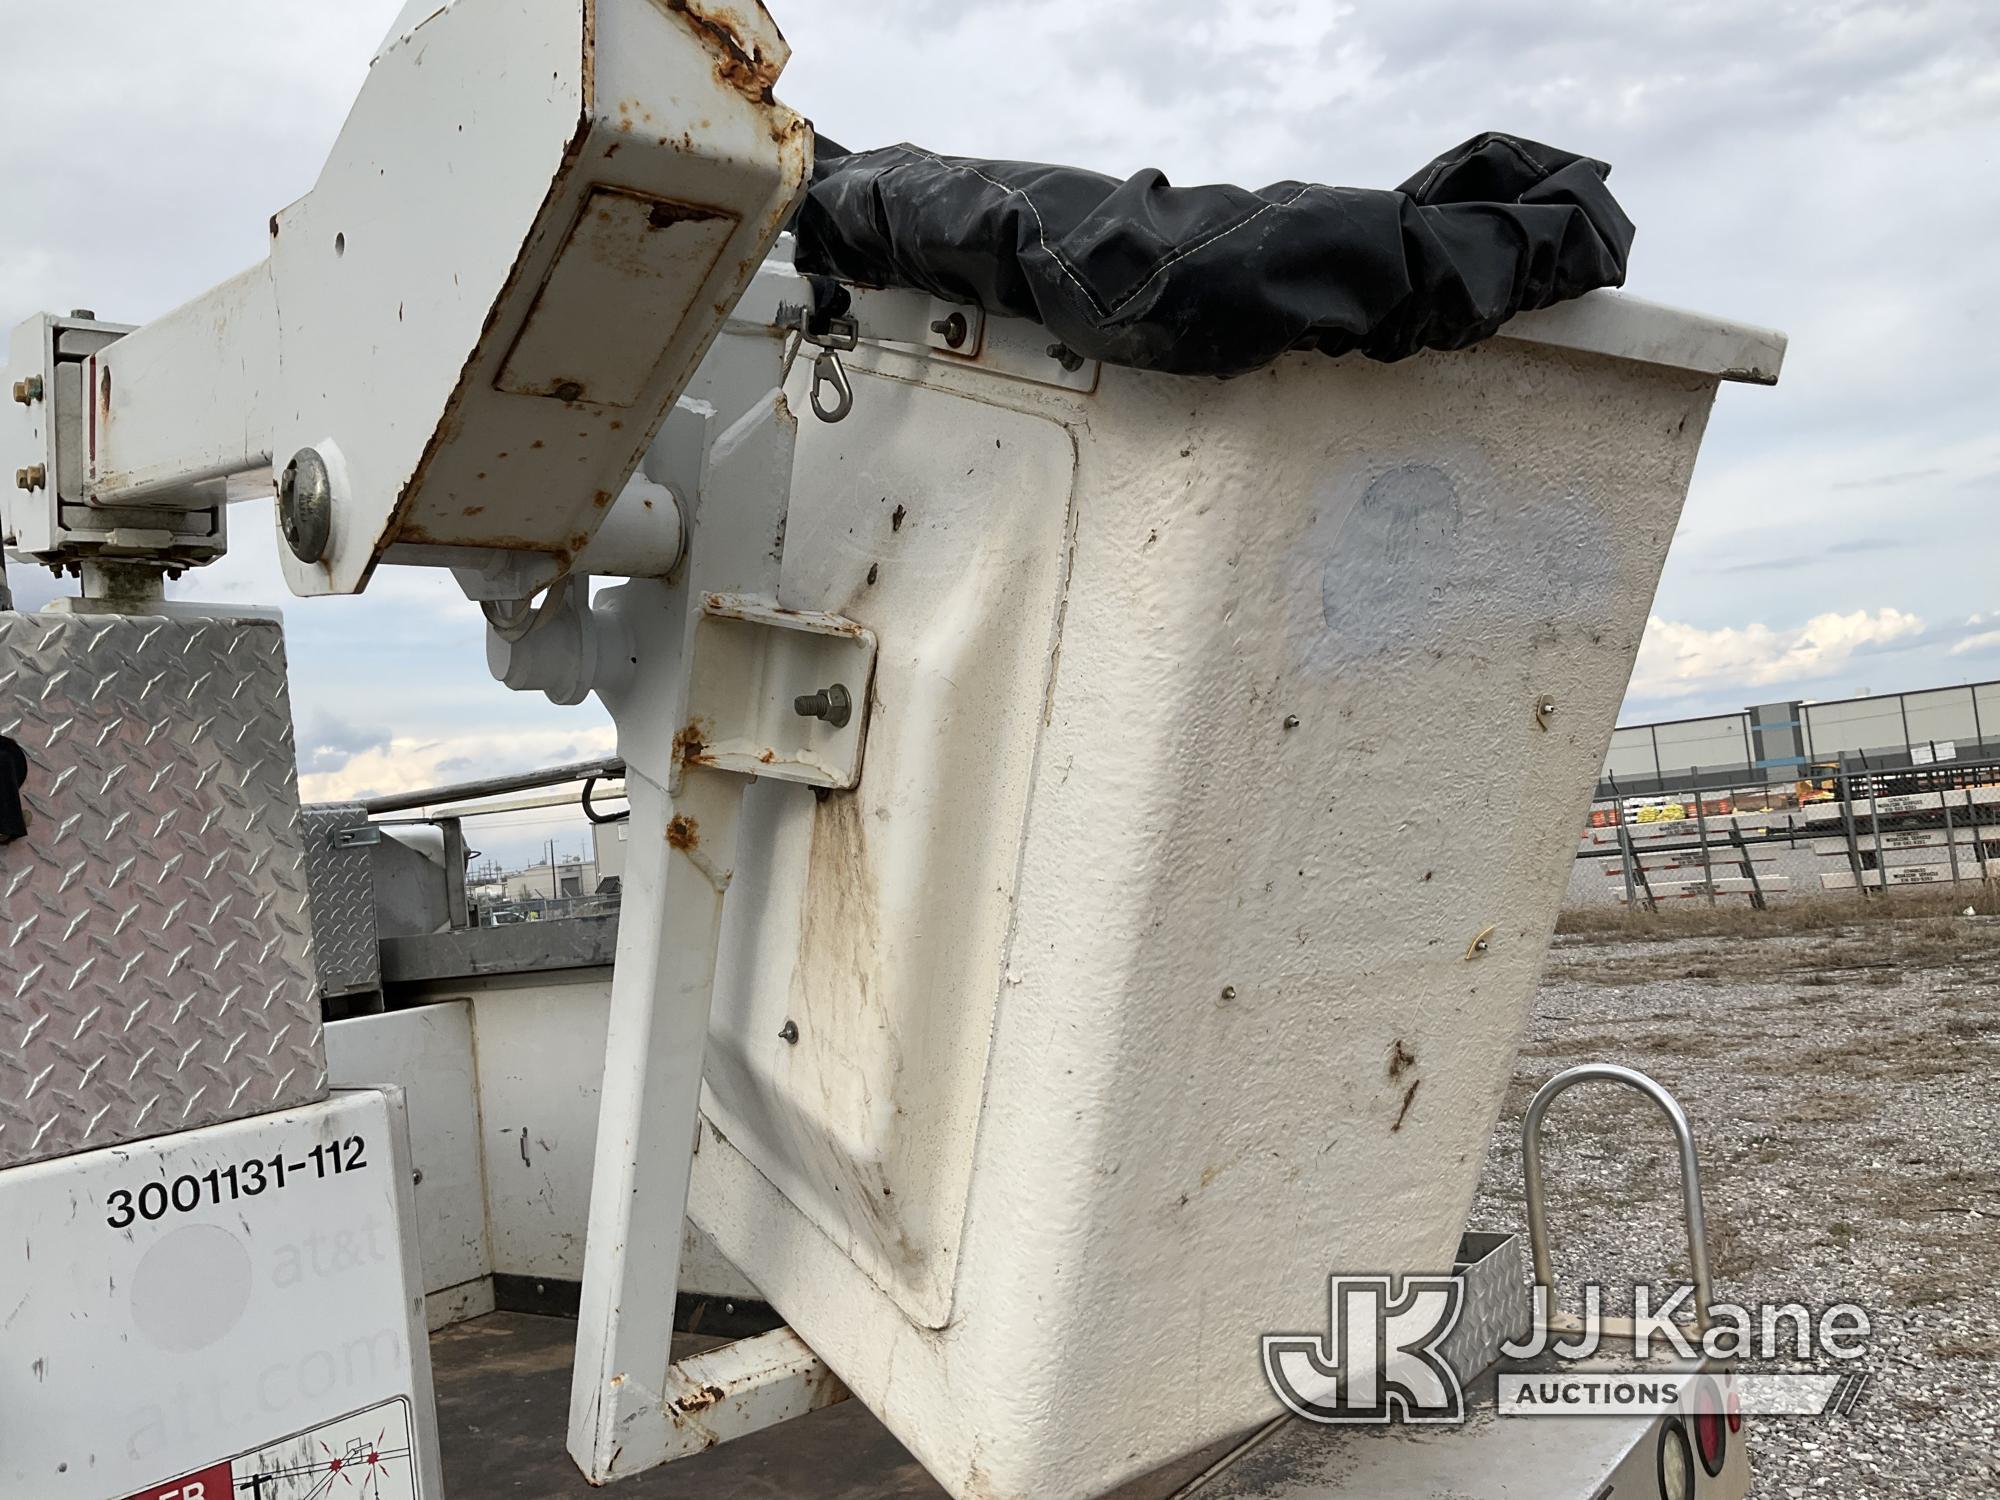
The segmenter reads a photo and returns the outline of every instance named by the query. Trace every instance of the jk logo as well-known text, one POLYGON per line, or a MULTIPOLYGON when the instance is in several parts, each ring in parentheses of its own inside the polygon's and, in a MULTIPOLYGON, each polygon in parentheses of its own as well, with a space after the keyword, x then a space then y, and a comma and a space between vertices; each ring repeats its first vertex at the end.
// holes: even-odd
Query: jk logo
POLYGON ((1455 1423, 1464 1420, 1464 1398, 1457 1374, 1437 1351, 1459 1320, 1464 1296, 1463 1282, 1450 1276, 1334 1276, 1329 1279, 1329 1334, 1268 1334, 1262 1340, 1263 1365, 1269 1383, 1287 1410, 1322 1424, 1455 1423))

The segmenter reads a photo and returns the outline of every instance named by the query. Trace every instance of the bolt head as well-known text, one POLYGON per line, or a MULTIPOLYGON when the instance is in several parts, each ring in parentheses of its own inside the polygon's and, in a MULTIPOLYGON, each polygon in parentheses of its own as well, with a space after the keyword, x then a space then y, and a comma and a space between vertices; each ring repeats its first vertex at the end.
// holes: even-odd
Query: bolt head
POLYGON ((28 405, 42 398, 44 390, 44 380, 39 374, 14 381, 12 388, 13 399, 19 404, 28 405))
POLYGON ((781 1040, 794 1046, 798 1042, 800 1034, 799 1029, 795 1021, 787 1019, 781 1028, 779 1035, 781 1040))
POLYGON ((278 502, 279 526, 290 550, 301 562, 318 563, 324 559, 330 543, 333 501, 331 475, 322 456, 309 447, 294 455, 280 476, 278 502))
POLYGON ((812 694, 797 695, 794 699, 794 710, 799 716, 818 719, 837 729, 845 727, 850 721, 852 714, 852 698, 844 684, 835 683, 812 694))
POLYGON ((956 312, 930 323, 930 331, 942 337, 949 348, 958 349, 965 343, 969 332, 969 327, 965 314, 956 312))

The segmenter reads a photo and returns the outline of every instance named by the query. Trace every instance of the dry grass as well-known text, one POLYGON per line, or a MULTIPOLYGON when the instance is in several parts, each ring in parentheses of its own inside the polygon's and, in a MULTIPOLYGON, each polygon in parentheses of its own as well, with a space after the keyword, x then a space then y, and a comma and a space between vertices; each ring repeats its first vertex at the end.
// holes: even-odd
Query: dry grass
POLYGON ((1620 918, 1620 926, 1602 926, 1558 944, 1552 955, 1551 976, 1612 986, 1639 986, 1665 979, 1692 980, 1712 985, 1783 984, 1804 987, 1793 991, 1793 1004, 1813 1004, 1809 990, 1857 986, 1893 989, 1917 970, 1988 968, 2000 964, 2000 923, 1982 916, 1964 917, 1962 904, 1940 911, 1937 901, 1820 902, 1845 914, 1842 922, 1815 916, 1794 922, 1790 913, 1814 910, 1812 906, 1778 908, 1768 912, 1718 909, 1713 915, 1730 928, 1721 932, 1703 922, 1708 912, 1620 918), (1753 939, 1791 938, 1789 942, 1747 941, 1753 939))
POLYGON ((1939 1341, 1933 1348, 1940 1358, 2000 1361, 2000 1336, 1973 1333, 1961 1336, 1949 1336, 1939 1341))
POLYGON ((1834 895, 1782 902, 1760 912, 1738 897, 1711 907, 1694 902, 1676 903, 1657 913, 1599 906, 1575 907, 1561 913, 1556 933, 1584 942, 1670 941, 1694 937, 1725 937, 1736 939, 1791 937, 1914 918, 1959 916, 1969 906, 1979 916, 2000 916, 2000 892, 1991 885, 1940 888, 1892 887, 1885 894, 1834 895))
POLYGON ((1874 1118, 1878 1111, 1878 1104, 1866 1094, 1850 1090, 1834 1091, 1830 1090, 1804 1097, 1784 1112, 1784 1118, 1804 1124, 1854 1123, 1874 1118))

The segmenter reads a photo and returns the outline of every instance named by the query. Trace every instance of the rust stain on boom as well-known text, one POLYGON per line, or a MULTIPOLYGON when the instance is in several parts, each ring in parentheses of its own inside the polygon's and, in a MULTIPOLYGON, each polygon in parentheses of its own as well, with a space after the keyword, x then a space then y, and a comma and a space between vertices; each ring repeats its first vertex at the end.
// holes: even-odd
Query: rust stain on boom
POLYGON ((761 103, 774 104, 773 88, 784 62, 764 55, 753 31, 740 16, 726 6, 704 3, 700 0, 663 0, 666 10, 685 19, 720 54, 715 65, 716 77, 727 85, 761 103))
POLYGON ((706 724, 698 720, 689 724, 677 733, 674 740, 674 757, 684 766, 709 764, 713 758, 708 751, 707 742, 710 730, 706 724))

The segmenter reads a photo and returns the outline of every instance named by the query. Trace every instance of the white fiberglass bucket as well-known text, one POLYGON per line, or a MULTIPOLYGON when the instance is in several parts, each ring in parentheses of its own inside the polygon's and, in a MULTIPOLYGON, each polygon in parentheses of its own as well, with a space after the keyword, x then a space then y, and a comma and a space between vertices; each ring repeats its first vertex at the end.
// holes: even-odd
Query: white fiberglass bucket
POLYGON ((1081 1500, 1263 1422, 1279 1410, 1259 1371, 1260 1334, 1326 1327, 1328 1273, 1447 1270, 1470 1205, 1588 804, 1720 379, 1774 380, 1783 340, 1602 293, 1516 322, 1486 345, 1389 366, 1305 354, 1229 383, 1056 365, 1039 329, 992 323, 977 358, 866 344, 850 356, 855 408, 838 426, 803 418, 781 602, 856 618, 881 642, 861 784, 850 794, 765 782, 751 787, 723 940, 691 1214, 815 1349, 957 1497, 1081 1500))

